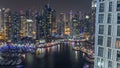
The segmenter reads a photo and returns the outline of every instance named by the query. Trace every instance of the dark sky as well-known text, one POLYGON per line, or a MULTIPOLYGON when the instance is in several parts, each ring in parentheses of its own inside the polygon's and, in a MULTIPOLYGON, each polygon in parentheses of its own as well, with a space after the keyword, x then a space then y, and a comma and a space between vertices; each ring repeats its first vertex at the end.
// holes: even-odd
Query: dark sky
MULTIPOLYGON (((51 0, 50 4, 52 8, 53 8, 58 12, 56 13, 64 12, 68 12, 69 10, 78 11, 78 10, 84 12, 86 12, 90 10, 91 4, 91 0, 51 0)), ((15 10, 22 9, 35 8, 35 9, 42 8, 43 8, 44 5, 47 4, 48 0, 0 0, 0 8, 4 8, 2 7, 9 8, 15 10)))

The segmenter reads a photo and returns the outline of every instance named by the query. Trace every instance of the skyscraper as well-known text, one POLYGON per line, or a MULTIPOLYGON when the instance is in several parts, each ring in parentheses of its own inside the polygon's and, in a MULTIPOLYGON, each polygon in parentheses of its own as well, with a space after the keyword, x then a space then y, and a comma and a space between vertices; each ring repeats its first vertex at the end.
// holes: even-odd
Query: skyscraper
POLYGON ((20 35, 21 33, 21 38, 27 36, 26 33, 27 32, 26 29, 27 31, 26 26, 26 18, 25 14, 21 9, 20 14, 21 24, 21 28, 20 35))
POLYGON ((94 68, 120 68, 120 0, 97 0, 96 16, 96 22, 95 27, 96 25, 95 34, 95 63, 94 68))
POLYGON ((77 13, 73 15, 75 16, 72 18, 72 21, 71 28, 73 36, 77 36, 75 37, 79 36, 80 32, 80 28, 79 23, 80 23, 79 16, 77 13))
POLYGON ((57 33, 57 28, 56 15, 56 11, 54 10, 52 10, 51 18, 52 26, 52 36, 55 36, 57 33))
POLYGON ((60 13, 59 18, 59 20, 57 22, 57 31, 58 35, 62 36, 63 38, 64 34, 64 28, 66 20, 66 14, 64 13, 60 13))
POLYGON ((33 14, 31 13, 33 13, 31 9, 28 9, 26 12, 25 17, 26 15, 26 32, 25 33, 27 37, 33 37, 33 29, 34 31, 33 25, 35 24, 33 20, 33 14))
POLYGON ((45 25, 44 20, 42 14, 41 16, 39 12, 38 12, 35 14, 36 18, 36 39, 38 40, 46 38, 45 37, 45 30, 44 32, 45 25))
POLYGON ((20 41, 20 37, 21 25, 21 21, 20 14, 17 12, 13 12, 12 15, 12 26, 11 24, 12 28, 12 35, 11 33, 12 37, 12 42, 14 43, 18 43, 20 41))
POLYGON ((48 5, 50 4, 46 5, 45 6, 43 14, 43 17, 45 25, 44 31, 45 31, 44 35, 45 33, 46 42, 50 42, 51 40, 51 38, 50 38, 52 35, 52 28, 53 20, 54 10, 48 5))
POLYGON ((3 30, 5 30, 7 39, 10 40, 12 40, 12 31, 13 33, 12 28, 12 16, 11 18, 12 15, 11 10, 5 9, 3 11, 3 20, 4 18, 3 25, 3 30))
POLYGON ((51 40, 52 33, 52 29, 56 29, 56 17, 55 10, 51 9, 49 5, 45 5, 45 6, 41 14, 39 13, 41 12, 36 13, 36 26, 37 32, 36 33, 36 37, 38 40, 43 39, 47 40, 46 41, 46 42, 50 42, 51 40))
POLYGON ((96 15, 95 17, 96 11, 96 0, 92 0, 92 3, 91 8, 92 6, 90 17, 90 32, 89 30, 90 34, 90 39, 93 43, 95 37, 95 33, 94 35, 95 31, 95 19, 96 15))
POLYGON ((2 17, 2 9, 0 9, 0 32, 2 29, 3 20, 2 17))

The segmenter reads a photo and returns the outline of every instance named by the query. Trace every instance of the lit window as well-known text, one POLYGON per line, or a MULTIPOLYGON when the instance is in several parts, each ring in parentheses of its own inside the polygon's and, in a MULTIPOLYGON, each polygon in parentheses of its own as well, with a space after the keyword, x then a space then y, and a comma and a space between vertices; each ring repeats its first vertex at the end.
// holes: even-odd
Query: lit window
POLYGON ((104 59, 97 58, 97 68, 105 68, 104 65, 104 61, 105 63, 104 59))
POLYGON ((100 68, 100 58, 97 58, 97 67, 100 68))
POLYGON ((117 38, 116 41, 115 47, 118 49, 120 49, 120 38, 117 38))
POLYGON ((105 65, 105 63, 104 59, 101 59, 101 68, 105 68, 104 63, 105 65))

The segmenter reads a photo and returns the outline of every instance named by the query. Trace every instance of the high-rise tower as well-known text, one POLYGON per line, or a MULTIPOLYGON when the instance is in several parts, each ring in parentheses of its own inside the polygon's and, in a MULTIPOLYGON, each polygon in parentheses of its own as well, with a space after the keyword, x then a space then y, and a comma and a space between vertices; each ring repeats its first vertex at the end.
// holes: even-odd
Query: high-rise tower
POLYGON ((94 68, 120 68, 120 0, 97 0, 96 16, 96 22, 95 27, 96 25, 95 34, 95 61, 94 68))
POLYGON ((12 15, 12 26, 11 24, 12 28, 12 35, 11 33, 12 37, 12 42, 15 43, 19 43, 20 41, 20 37, 21 25, 21 21, 20 14, 17 12, 13 12, 12 15))
POLYGON ((58 35, 62 36, 63 38, 64 34, 64 28, 66 20, 66 14, 64 13, 60 13, 59 18, 59 20, 57 24, 58 29, 57 30, 58 35))
POLYGON ((0 9, 0 32, 2 29, 3 20, 2 17, 2 9, 0 9))

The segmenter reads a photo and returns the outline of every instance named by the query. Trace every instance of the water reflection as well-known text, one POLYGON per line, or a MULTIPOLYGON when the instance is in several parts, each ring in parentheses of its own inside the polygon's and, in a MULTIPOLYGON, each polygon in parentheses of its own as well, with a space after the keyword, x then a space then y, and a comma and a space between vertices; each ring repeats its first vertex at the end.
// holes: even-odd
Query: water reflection
POLYGON ((78 51, 75 51, 75 59, 78 60, 78 51))
MULTIPOLYGON (((37 58, 41 58, 36 60, 37 59, 33 58, 34 60, 34 64, 32 64, 31 68, 33 66, 37 66, 37 68, 93 68, 89 66, 92 64, 87 63, 83 58, 83 56, 84 54, 78 51, 73 51, 72 48, 74 46, 73 44, 75 43, 69 44, 71 43, 66 43, 63 45, 59 45, 61 44, 52 47, 44 48, 38 48, 36 52, 36 54, 37 58)), ((27 66, 31 67, 28 65, 25 65, 25 67, 29 67, 27 66)))
MULTIPOLYGON (((34 55, 30 54, 26 54, 26 59, 24 64, 24 68, 94 68, 90 66, 93 66, 93 64, 87 63, 83 58, 83 53, 82 53, 78 51, 73 51, 72 48, 74 45, 69 43, 67 43, 62 45, 58 44, 58 45, 46 48, 39 48, 36 50, 36 54, 34 55)), ((22 66, 20 67, 19 65, 17 68, 22 68, 22 66)), ((15 68, 17 67, 13 67, 15 68)))
POLYGON ((45 54, 46 49, 44 48, 38 48, 36 51, 36 55, 34 55, 38 58, 43 58, 45 54))
POLYGON ((51 51, 51 47, 47 47, 49 48, 46 48, 49 54, 51 51))
POLYGON ((58 44, 57 49, 58 47, 58 52, 60 52, 60 44, 58 44))

